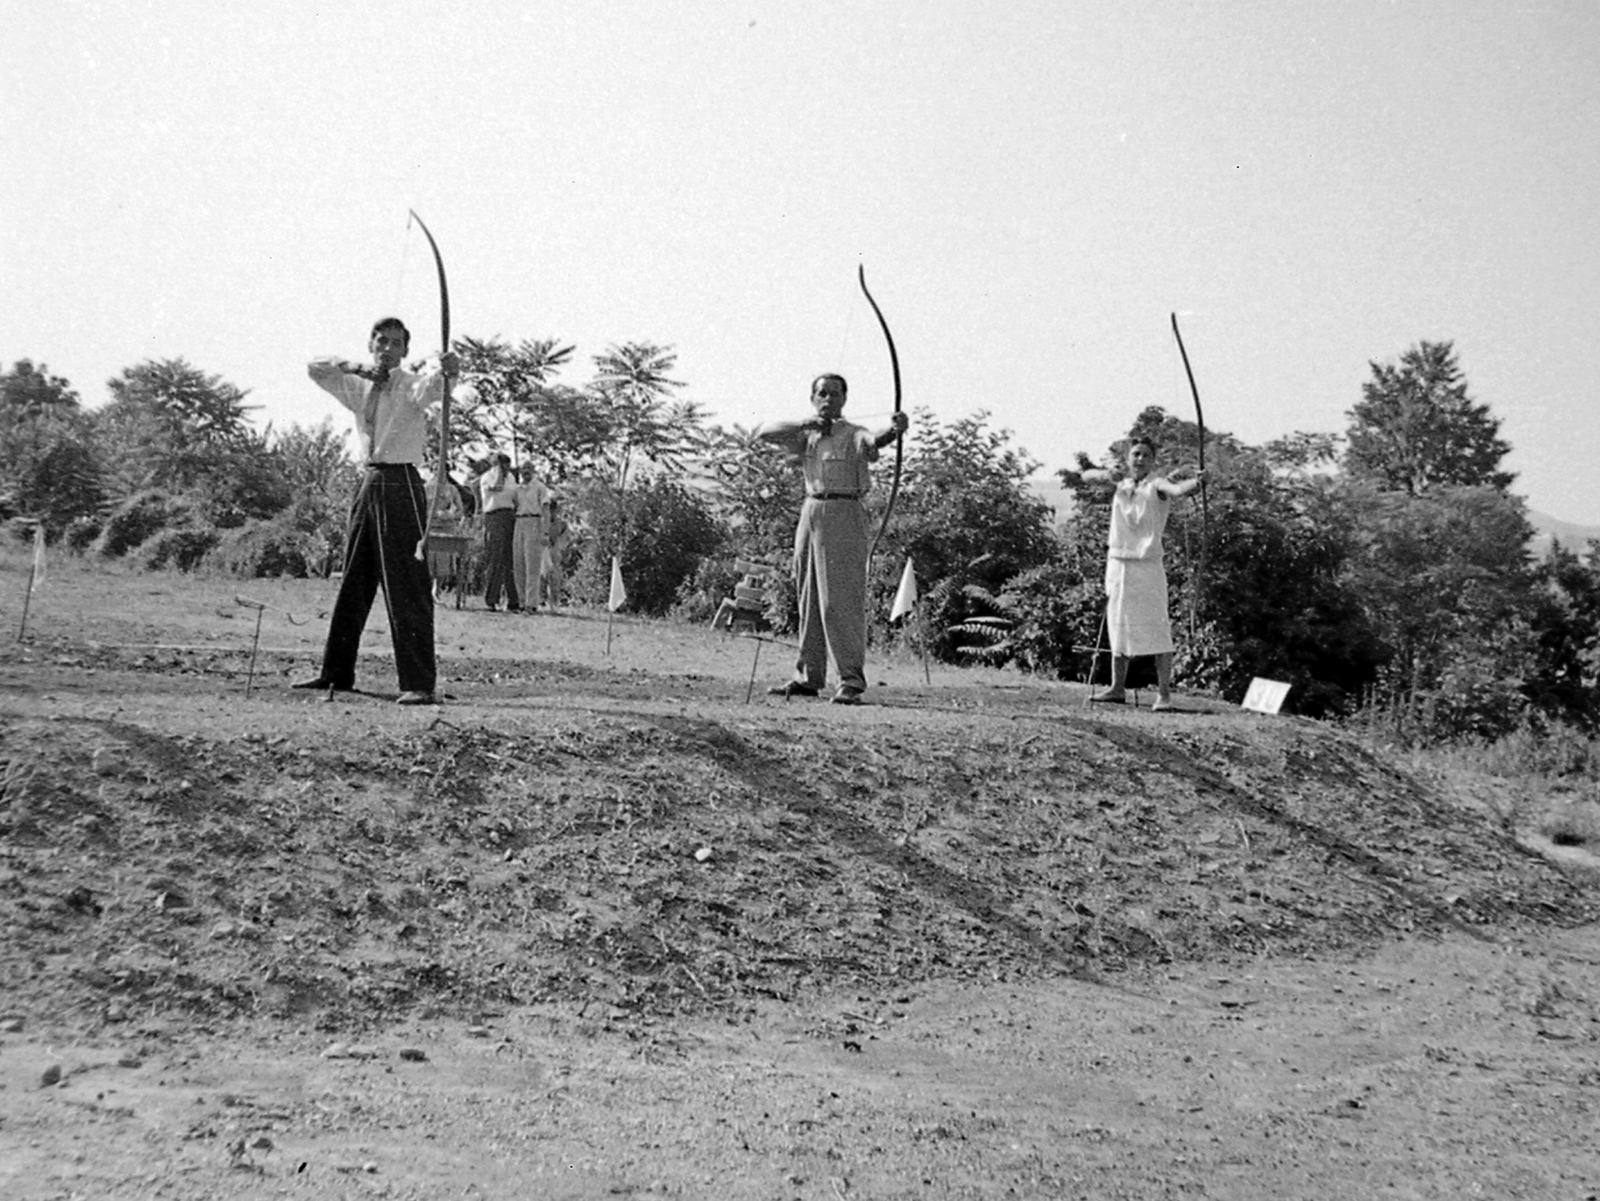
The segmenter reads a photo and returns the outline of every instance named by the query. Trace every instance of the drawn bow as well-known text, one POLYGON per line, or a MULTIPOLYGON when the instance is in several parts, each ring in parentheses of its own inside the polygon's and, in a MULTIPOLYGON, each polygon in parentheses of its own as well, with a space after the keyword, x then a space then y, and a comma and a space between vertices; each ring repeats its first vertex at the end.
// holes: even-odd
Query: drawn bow
MULTIPOLYGON (((897 352, 890 328, 879 306, 867 286, 863 265, 858 265, 858 279, 860 287, 875 315, 885 338, 892 368, 894 391, 893 413, 898 414, 902 411, 902 391, 900 370, 897 352)), ((888 526, 901 482, 903 459, 903 431, 896 435, 894 473, 888 498, 883 516, 869 551, 869 561, 875 554, 877 546, 888 526)))
POLYGON ((1200 397, 1178 324, 1176 312, 1170 314, 1172 329, 1179 349, 1195 408, 1198 437, 1198 466, 1201 473, 1200 488, 1202 511, 1202 537, 1199 560, 1196 573, 1196 586, 1191 598, 1190 633, 1193 639, 1197 598, 1204 585, 1209 537, 1209 519, 1207 482, 1205 476, 1205 454, 1206 434, 1200 397))
MULTIPOLYGON (((450 402, 453 379, 447 373, 443 379, 443 396, 441 405, 439 447, 433 500, 429 508, 428 520, 417 546, 416 559, 424 560, 429 529, 440 511, 445 487, 450 486, 449 473, 450 402)), ((441 355, 450 351, 450 311, 447 278, 441 254, 434 238, 426 225, 414 210, 409 210, 409 220, 414 221, 426 237, 435 262, 440 291, 441 355)))

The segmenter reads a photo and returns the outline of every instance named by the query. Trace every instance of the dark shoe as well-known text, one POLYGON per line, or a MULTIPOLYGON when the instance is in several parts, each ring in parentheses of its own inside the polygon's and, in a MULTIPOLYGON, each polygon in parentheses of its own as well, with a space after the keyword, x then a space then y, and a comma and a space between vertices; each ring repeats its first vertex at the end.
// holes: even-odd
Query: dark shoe
POLYGON ((346 692, 354 690, 352 685, 341 686, 333 683, 320 676, 311 679, 293 683, 290 687, 295 690, 340 691, 346 692))
POLYGON ((831 699, 831 703, 841 705, 859 705, 863 694, 862 690, 849 686, 841 686, 831 699))
POLYGON ((814 698, 819 695, 818 689, 796 681, 791 681, 786 684, 769 688, 768 695, 783 696, 787 698, 800 697, 814 698))
POLYGON ((397 704, 404 706, 435 705, 438 703, 435 693, 430 691, 406 691, 401 693, 397 699, 397 704))
POLYGON ((520 606, 512 605, 508 605, 506 611, 509 613, 519 613, 522 611, 520 606))
POLYGON ((1126 704, 1126 699, 1124 695, 1099 694, 1092 695, 1088 698, 1091 703, 1118 704, 1126 704))

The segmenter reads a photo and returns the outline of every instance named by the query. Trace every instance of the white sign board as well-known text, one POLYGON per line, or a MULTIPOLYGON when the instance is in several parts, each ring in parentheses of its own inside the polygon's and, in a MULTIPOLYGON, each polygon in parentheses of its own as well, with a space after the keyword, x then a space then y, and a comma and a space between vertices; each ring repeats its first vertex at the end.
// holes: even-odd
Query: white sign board
POLYGON ((1244 709, 1274 715, 1278 713, 1291 687, 1289 683, 1258 678, 1253 678, 1241 706, 1244 709))

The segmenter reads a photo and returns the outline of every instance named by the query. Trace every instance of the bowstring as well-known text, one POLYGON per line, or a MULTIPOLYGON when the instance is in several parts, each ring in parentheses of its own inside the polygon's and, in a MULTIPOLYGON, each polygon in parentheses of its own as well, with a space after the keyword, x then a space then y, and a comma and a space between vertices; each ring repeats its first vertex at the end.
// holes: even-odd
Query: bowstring
POLYGON ((399 315, 404 294, 404 289, 409 266, 410 246, 414 240, 411 235, 413 222, 409 214, 402 237, 402 251, 395 281, 394 291, 389 310, 393 314, 399 315))
POLYGON ((846 307, 846 320, 834 367, 836 373, 843 374, 844 363, 853 330, 855 312, 859 303, 859 299, 846 307))

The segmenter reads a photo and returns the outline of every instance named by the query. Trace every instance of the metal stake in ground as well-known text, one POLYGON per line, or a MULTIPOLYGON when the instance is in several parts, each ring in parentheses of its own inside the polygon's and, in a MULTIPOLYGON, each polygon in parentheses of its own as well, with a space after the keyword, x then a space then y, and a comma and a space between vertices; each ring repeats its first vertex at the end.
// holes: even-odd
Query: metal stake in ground
POLYGON ((252 644, 252 649, 247 684, 247 700, 250 696, 253 688, 253 681, 257 658, 262 622, 267 605, 236 594, 236 603, 243 607, 254 609, 257 613, 252 644))
POLYGON ((1098 629, 1092 654, 1085 705, 1094 699, 1095 693, 1095 679, 1098 667, 1098 662, 1106 629, 1107 613, 1103 610, 1100 624, 1098 629))
POLYGON ((756 647, 752 662, 752 669, 747 687, 746 704, 750 703, 753 694, 753 690, 756 677, 762 640, 758 634, 755 639, 756 647))

